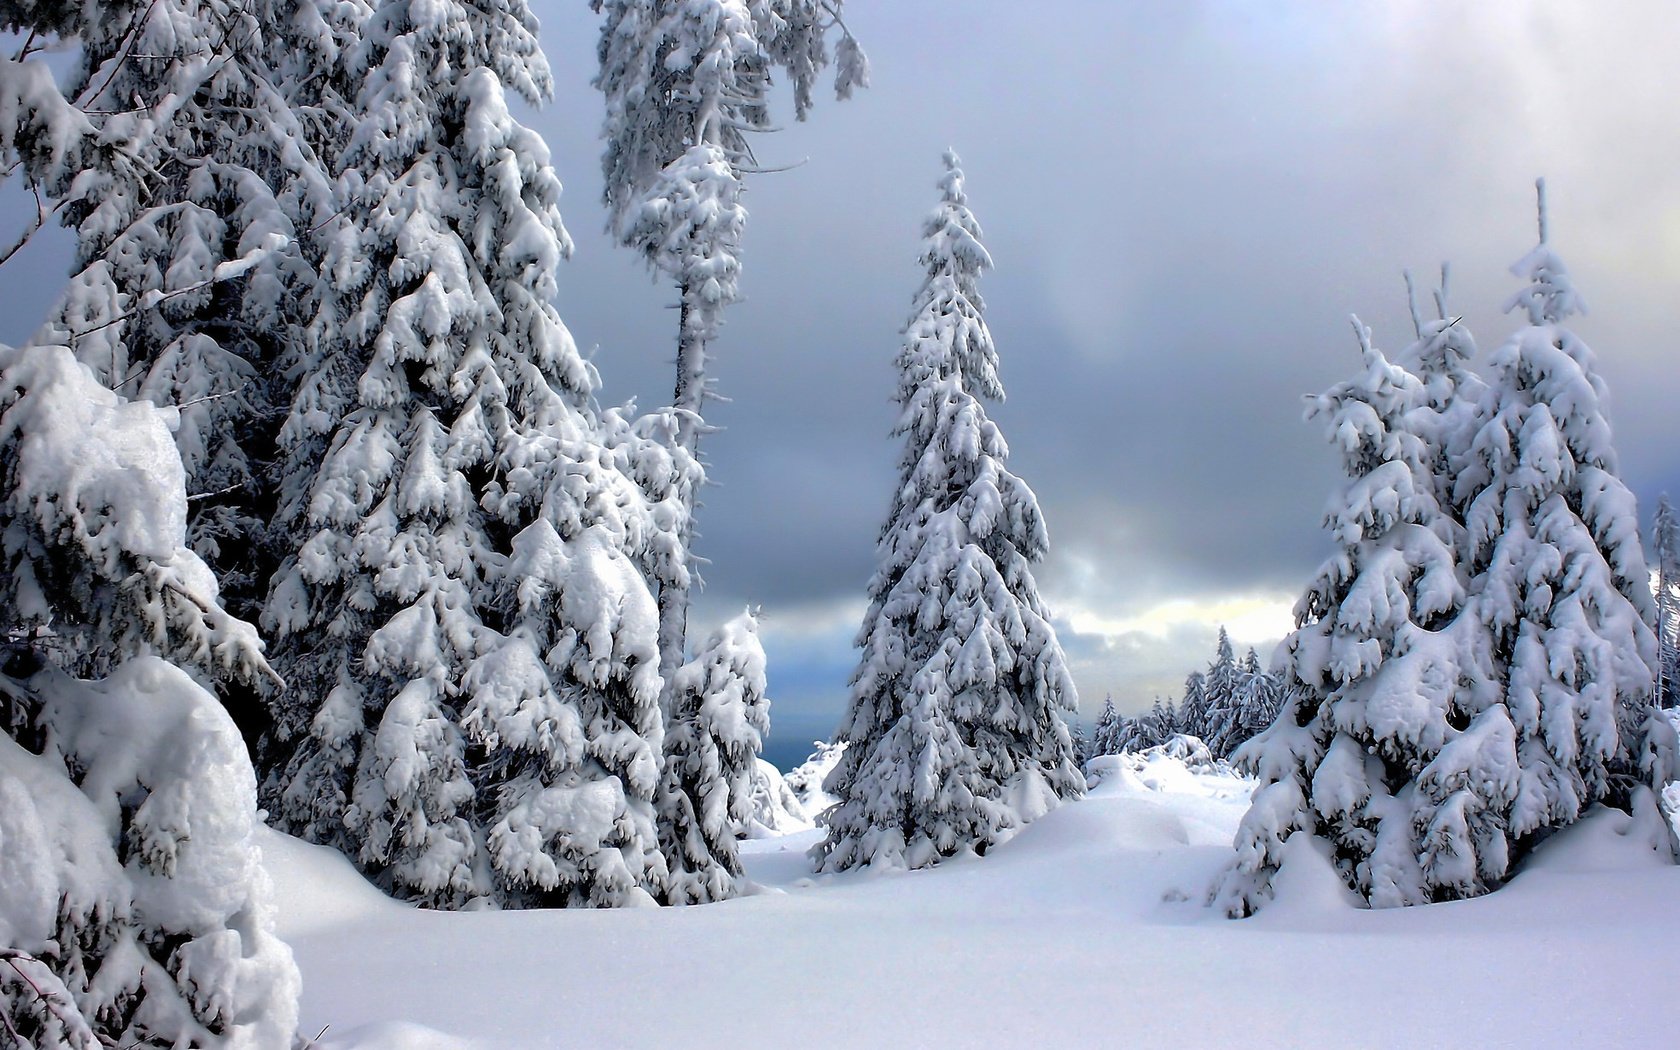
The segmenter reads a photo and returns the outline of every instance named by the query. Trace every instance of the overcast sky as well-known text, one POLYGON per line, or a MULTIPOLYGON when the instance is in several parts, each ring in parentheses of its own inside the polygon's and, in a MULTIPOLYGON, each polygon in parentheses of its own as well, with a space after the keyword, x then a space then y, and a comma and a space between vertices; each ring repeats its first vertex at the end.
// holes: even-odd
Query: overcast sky
MULTIPOLYGON (((1648 518, 1659 491, 1680 492, 1676 308, 1680 279, 1680 22, 1665 2, 1395 2, 1391 4, 1072 0, 1053 5, 982 0, 849 0, 848 21, 872 58, 873 88, 755 144, 763 166, 800 165, 751 180, 743 291, 714 350, 721 432, 706 443, 715 482, 700 519, 708 588, 699 612, 702 627, 750 602, 763 605, 777 738, 825 736, 840 718, 876 535, 895 479, 892 360, 918 275, 919 223, 935 202, 941 150, 956 148, 997 269, 981 282, 1010 400, 991 409, 1011 446, 1011 465, 1039 494, 1053 546, 1039 574, 1090 719, 1111 691, 1122 710, 1143 707, 1209 658, 1218 624, 1265 656, 1289 625, 1289 608, 1330 546, 1318 526, 1337 463, 1318 432, 1301 421, 1302 398, 1350 374, 1359 361, 1346 317, 1356 311, 1391 353, 1410 341, 1401 268, 1432 279, 1440 260, 1453 262, 1453 304, 1488 353, 1516 323, 1498 309, 1517 284, 1506 270, 1535 240, 1532 179, 1549 178, 1553 241, 1593 311, 1575 325, 1602 364, 1624 474, 1648 518)), ((599 98, 590 87, 597 24, 583 1, 535 2, 558 85, 554 104, 530 119, 551 143, 577 252, 562 274, 561 314, 602 370, 604 402, 669 400, 675 297, 600 233, 599 98)), ((0 339, 26 336, 66 259, 49 243, 0 268, 0 339)))

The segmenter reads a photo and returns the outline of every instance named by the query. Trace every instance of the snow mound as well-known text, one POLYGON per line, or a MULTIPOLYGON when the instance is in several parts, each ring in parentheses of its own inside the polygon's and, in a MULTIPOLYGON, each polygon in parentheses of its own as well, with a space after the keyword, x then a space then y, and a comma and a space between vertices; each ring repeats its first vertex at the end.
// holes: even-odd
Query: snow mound
POLYGON ((1671 870, 1674 866, 1662 816, 1654 811, 1654 802, 1644 793, 1637 797, 1633 815, 1602 806, 1595 806, 1576 823, 1552 835, 1522 864, 1516 879, 1539 873, 1580 874, 1634 871, 1644 869, 1671 870))
POLYGON ((1283 844, 1281 865, 1272 882, 1274 897, 1268 905, 1247 922, 1297 929, 1362 908, 1364 903, 1348 888, 1331 861, 1329 843, 1314 836, 1300 834, 1292 836, 1283 844))

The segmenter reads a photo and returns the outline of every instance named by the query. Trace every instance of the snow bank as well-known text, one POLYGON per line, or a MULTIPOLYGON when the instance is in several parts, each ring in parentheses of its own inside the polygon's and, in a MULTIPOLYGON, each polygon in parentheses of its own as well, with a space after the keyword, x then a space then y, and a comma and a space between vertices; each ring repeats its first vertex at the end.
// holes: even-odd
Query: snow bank
POLYGON ((304 965, 306 1031, 332 1023, 323 1046, 338 1050, 427 1050, 446 1034, 484 1046, 730 1047, 1031 1046, 1588 1046, 1665 1045, 1670 1041, 1668 945, 1680 936, 1680 867, 1656 864, 1623 815, 1602 810, 1544 845, 1531 866, 1500 892, 1471 902, 1381 911, 1350 907, 1330 889, 1322 857, 1290 858, 1280 876, 1279 899, 1256 920, 1230 921, 1200 904, 1199 888, 1225 863, 1253 782, 1163 756, 1097 759, 1101 781, 1084 800, 1059 807, 986 856, 885 878, 865 872, 813 877, 805 852, 817 831, 743 843, 747 876, 770 892, 697 908, 607 912, 423 913, 368 895, 362 914, 321 925, 308 912, 317 885, 333 909, 360 907, 341 860, 310 846, 275 870, 284 901, 281 925, 304 965), (1117 993, 1149 1008, 1114 1014, 1117 993), (1524 960, 1520 967, 1488 967, 1489 957, 1524 960))

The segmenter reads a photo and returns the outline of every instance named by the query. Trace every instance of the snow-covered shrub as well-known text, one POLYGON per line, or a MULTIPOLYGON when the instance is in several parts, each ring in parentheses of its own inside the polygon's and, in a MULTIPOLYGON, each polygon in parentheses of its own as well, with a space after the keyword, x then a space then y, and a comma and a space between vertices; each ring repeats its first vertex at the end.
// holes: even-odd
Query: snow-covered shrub
POLYGON ((288 949, 273 937, 267 882, 257 851, 255 777, 241 736, 204 681, 260 678, 268 673, 253 629, 221 610, 214 577, 187 545, 185 475, 169 429, 175 415, 109 392, 63 346, 0 350, 0 729, 0 1012, 25 1045, 85 1049, 102 1046, 285 1049, 295 1027, 299 979, 288 949))
POLYGON ((1076 691, 1030 569, 1047 551, 1047 532, 1034 494, 1006 465, 1007 445, 977 398, 1002 399, 996 351, 982 315, 977 279, 991 264, 965 196, 956 156, 946 153, 942 204, 924 225, 925 282, 917 295, 898 358, 900 419, 894 431, 905 438, 900 483, 878 545, 878 567, 869 587, 870 605, 857 639, 861 654, 840 736, 849 746, 824 787, 841 800, 821 817, 828 837, 812 851, 822 870, 837 871, 862 865, 922 867, 962 851, 983 852, 1059 802, 1085 790, 1062 713, 1076 710, 1076 691))
POLYGON ((1163 743, 1137 752, 1146 759, 1155 756, 1170 758, 1193 770, 1213 769, 1220 761, 1206 743, 1196 736, 1184 734, 1175 734, 1163 743))
POLYGON ((737 837, 754 838, 772 837, 808 829, 813 826, 812 814, 808 813, 798 794, 789 786, 780 770, 766 760, 760 758, 755 761, 751 779, 751 811, 744 823, 736 828, 737 837))
POLYGON ((765 659, 753 615, 748 611, 719 627, 700 651, 674 675, 671 709, 664 738, 664 777, 660 794, 659 836, 669 872, 668 901, 674 904, 706 903, 735 896, 742 873, 736 847, 737 832, 754 816, 757 757, 769 728, 765 659))
POLYGON ((824 783, 840 761, 848 745, 843 739, 835 742, 813 741, 814 749, 803 763, 786 773, 783 779, 807 813, 815 817, 839 800, 824 790, 824 783))

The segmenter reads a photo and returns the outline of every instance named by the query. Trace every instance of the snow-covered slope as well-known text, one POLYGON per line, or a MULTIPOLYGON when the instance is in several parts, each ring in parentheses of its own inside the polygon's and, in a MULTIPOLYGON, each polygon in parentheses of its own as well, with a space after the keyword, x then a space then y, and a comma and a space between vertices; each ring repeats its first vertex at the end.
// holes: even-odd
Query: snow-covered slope
POLYGON ((280 926, 305 973, 303 1020, 309 1035, 329 1024, 322 1048, 437 1050, 569 1047, 1210 1046, 1656 1046, 1670 1042, 1669 953, 1680 931, 1680 869, 1659 861, 1619 814, 1602 810, 1550 842, 1511 886, 1478 901, 1376 912, 1353 908, 1315 856, 1289 860, 1280 876, 1279 900, 1254 919, 1230 922, 1200 905, 1201 890, 1223 862, 1252 784, 1158 757, 1141 764, 1102 758, 1090 798, 1059 808, 986 857, 908 874, 812 876, 805 853, 816 831, 743 843, 747 871, 767 892, 706 907, 652 910, 444 913, 418 911, 383 899, 335 854, 273 834, 264 843, 282 910, 280 926))

